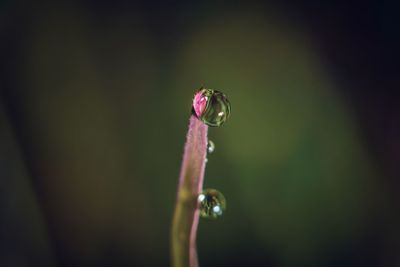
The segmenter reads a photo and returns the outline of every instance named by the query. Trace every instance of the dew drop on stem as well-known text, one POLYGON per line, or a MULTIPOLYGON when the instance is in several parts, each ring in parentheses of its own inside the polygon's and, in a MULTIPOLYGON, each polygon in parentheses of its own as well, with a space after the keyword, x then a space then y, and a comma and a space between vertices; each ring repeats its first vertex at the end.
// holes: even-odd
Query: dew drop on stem
POLYGON ((229 116, 231 111, 231 107, 230 103, 228 99, 222 92, 215 90, 211 89, 201 88, 195 94, 193 99, 192 110, 193 113, 196 117, 209 126, 215 127, 220 126, 227 120, 229 116))
POLYGON ((209 140, 208 139, 207 151, 209 154, 213 153, 215 149, 215 145, 213 141, 209 140))
POLYGON ((198 199, 200 214, 201 217, 206 218, 215 219, 221 216, 225 212, 226 208, 226 202, 225 198, 222 193, 215 189, 205 189, 199 194, 198 199))

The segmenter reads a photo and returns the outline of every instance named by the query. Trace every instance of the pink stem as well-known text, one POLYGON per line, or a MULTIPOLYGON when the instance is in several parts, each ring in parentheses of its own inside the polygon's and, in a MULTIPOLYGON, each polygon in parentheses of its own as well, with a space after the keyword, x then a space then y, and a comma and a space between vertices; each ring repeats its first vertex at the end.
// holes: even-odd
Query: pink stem
POLYGON ((197 198, 202 189, 203 185, 205 167, 205 163, 207 147, 207 138, 208 126, 202 122, 192 114, 189 120, 189 127, 186 139, 180 174, 177 197, 175 210, 173 218, 172 231, 172 259, 173 267, 198 267, 196 247, 196 236, 199 217, 197 198))

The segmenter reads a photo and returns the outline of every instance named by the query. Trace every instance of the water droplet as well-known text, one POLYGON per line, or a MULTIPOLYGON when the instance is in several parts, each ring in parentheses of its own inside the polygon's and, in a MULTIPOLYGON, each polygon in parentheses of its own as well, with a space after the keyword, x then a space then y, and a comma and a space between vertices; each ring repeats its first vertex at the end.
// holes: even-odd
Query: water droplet
POLYGON ((207 150, 209 154, 213 153, 215 149, 215 145, 213 141, 209 140, 208 139, 208 143, 207 150))
POLYGON ((223 214, 226 209, 226 202, 225 198, 222 193, 215 189, 204 189, 202 193, 198 196, 199 207, 200 211, 200 216, 204 218, 210 218, 215 219, 219 217, 223 214))
POLYGON ((202 121, 209 126, 221 126, 228 118, 230 114, 231 108, 230 102, 227 98, 222 92, 216 90, 210 89, 202 88, 196 92, 193 101, 193 113, 202 121))

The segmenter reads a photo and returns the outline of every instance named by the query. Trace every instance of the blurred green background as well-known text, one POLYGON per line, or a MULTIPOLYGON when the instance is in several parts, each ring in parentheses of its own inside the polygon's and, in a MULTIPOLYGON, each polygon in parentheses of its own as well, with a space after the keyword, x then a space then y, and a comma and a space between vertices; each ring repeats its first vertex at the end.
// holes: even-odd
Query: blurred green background
POLYGON ((395 6, 387 2, 341 3, 332 1, 316 4, 311 1, 232 2, 223 4, 212 1, 187 2, 83 1, 3 1, 0 6, 1 24, 0 101, 0 266, 169 266, 169 235, 182 153, 194 90, 202 86, 223 91, 232 102, 232 114, 225 126, 209 129, 209 136, 216 144, 216 151, 209 156, 204 185, 222 191, 227 199, 227 213, 217 221, 200 220, 198 236, 200 266, 400 266, 399 198, 400 110, 394 91, 399 83, 397 62, 392 60, 396 35, 395 6))

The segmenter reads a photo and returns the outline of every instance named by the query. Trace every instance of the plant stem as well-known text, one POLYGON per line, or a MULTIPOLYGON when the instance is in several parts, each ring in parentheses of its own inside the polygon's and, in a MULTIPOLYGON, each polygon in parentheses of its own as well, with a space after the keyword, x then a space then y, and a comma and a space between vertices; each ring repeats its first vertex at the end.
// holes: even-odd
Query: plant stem
POLYGON ((180 174, 175 210, 173 218, 171 235, 172 255, 172 267, 197 267, 198 265, 196 246, 196 235, 199 218, 199 214, 197 198, 202 189, 204 177, 205 164, 207 145, 207 138, 208 126, 202 122, 192 114, 189 120, 189 127, 186 139, 180 174))

